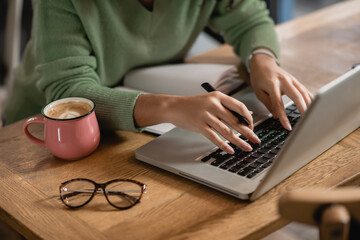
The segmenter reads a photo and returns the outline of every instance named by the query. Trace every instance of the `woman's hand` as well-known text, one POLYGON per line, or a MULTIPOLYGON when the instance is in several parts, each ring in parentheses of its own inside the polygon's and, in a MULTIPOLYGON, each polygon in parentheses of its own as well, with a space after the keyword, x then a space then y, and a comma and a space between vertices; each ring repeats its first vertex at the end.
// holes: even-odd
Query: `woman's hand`
POLYGON ((301 113, 305 112, 312 100, 312 96, 305 86, 303 85, 289 73, 279 67, 276 63, 274 59, 267 55, 263 54, 255 54, 252 58, 250 64, 250 78, 253 89, 258 99, 264 103, 275 119, 279 119, 283 127, 288 130, 291 130, 291 125, 286 115, 281 96, 286 95, 293 100, 300 112, 301 113))
POLYGON ((245 105, 233 98, 216 91, 210 93, 193 96, 177 96, 148 94, 140 95, 135 105, 134 112, 134 118, 137 124, 141 127, 166 122, 172 123, 178 127, 203 134, 207 138, 221 149, 231 154, 235 151, 215 133, 215 131, 229 141, 245 151, 252 151, 251 146, 236 135, 230 128, 231 127, 251 141, 255 143, 260 143, 260 141, 253 131, 253 120, 251 114, 245 105), (240 114, 250 123, 249 127, 239 123, 239 121, 228 109, 232 110, 240 114))

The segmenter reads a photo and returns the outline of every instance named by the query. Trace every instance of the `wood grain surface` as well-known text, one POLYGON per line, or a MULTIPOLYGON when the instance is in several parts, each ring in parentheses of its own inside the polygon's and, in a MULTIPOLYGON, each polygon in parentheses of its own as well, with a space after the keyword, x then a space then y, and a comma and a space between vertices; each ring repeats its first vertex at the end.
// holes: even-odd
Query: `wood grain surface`
MULTIPOLYGON (((243 201, 136 160, 134 156, 134 150, 155 137, 147 134, 122 131, 112 132, 102 132, 100 146, 92 155, 77 161, 65 161, 53 157, 47 149, 31 143, 22 132, 24 120, 0 129, 0 218, 29 239, 213 239, 258 239, 282 227, 289 222, 279 217, 277 206, 279 195, 292 189, 305 188, 311 186, 327 188, 349 185, 360 185, 360 128, 355 131, 260 198, 254 202, 243 201), (110 206, 103 195, 96 196, 87 206, 77 210, 70 210, 63 206, 59 198, 59 184, 66 180, 80 177, 89 178, 98 182, 103 182, 116 178, 131 178, 147 184, 148 188, 140 204, 128 210, 120 211, 110 206)), ((293 74, 314 92, 320 87, 349 70, 354 63, 359 62, 360 44, 360 0, 344 2, 277 27, 282 47, 281 60, 283 67, 293 74)), ((189 61, 241 63, 228 45, 204 55, 194 58, 189 61)), ((35 135, 42 136, 42 125, 33 125, 30 129, 35 135)))

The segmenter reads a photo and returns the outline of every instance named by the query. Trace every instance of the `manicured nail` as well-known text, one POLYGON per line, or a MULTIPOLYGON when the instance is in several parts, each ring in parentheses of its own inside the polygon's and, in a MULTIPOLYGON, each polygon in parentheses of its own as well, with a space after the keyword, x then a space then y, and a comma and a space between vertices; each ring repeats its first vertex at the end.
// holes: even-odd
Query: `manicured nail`
POLYGON ((246 143, 246 145, 245 143, 243 149, 246 151, 252 151, 253 150, 251 146, 250 145, 246 143))
POLYGON ((290 131, 292 130, 292 128, 290 123, 287 119, 285 122, 285 128, 290 131))
POLYGON ((252 133, 252 138, 253 142, 260 143, 261 143, 261 141, 255 133, 252 133))
POLYGON ((234 154, 234 149, 228 145, 226 145, 224 150, 228 153, 230 154, 234 154))

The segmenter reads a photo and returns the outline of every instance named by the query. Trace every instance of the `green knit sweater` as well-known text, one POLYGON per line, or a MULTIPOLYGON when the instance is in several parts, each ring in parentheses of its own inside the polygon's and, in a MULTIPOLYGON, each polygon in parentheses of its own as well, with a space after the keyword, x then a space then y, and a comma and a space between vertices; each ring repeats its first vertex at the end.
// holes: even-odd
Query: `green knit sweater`
POLYGON ((33 18, 31 38, 26 47, 21 64, 15 72, 15 80, 12 92, 4 113, 7 124, 41 112, 41 108, 49 102, 61 98, 75 96, 92 99, 96 104, 96 114, 102 128, 113 129, 136 130, 133 118, 133 109, 140 92, 123 92, 111 88, 120 84, 124 74, 135 68, 181 61, 198 35, 206 25, 223 34, 226 42, 233 46, 235 51, 242 59, 246 59, 254 48, 265 47, 270 49, 278 56, 278 45, 273 23, 262 1, 250 0, 154 0, 154 9, 151 13, 136 0, 33 0, 33 18))

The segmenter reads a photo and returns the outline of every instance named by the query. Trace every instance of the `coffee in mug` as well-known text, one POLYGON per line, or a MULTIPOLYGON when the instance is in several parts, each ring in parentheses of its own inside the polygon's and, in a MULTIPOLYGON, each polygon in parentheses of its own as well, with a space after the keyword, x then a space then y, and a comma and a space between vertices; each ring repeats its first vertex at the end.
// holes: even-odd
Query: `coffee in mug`
POLYGON ((90 154, 96 149, 99 144, 100 138, 100 133, 98 124, 95 113, 95 105, 91 100, 77 97, 71 97, 58 100, 50 103, 42 109, 42 116, 32 117, 25 122, 23 128, 25 134, 31 141, 37 144, 48 148, 52 154, 60 158, 67 159, 79 159, 90 154), (33 123, 40 123, 45 125, 44 132, 44 140, 39 139, 30 134, 28 130, 28 126, 33 123))
POLYGON ((69 102, 63 102, 50 107, 44 112, 46 116, 55 119, 67 119, 79 117, 84 115, 88 113, 92 110, 92 106, 88 103, 84 102, 79 102, 71 101, 69 102))

